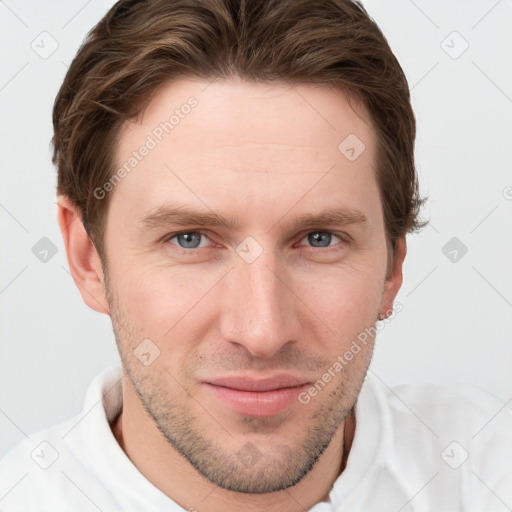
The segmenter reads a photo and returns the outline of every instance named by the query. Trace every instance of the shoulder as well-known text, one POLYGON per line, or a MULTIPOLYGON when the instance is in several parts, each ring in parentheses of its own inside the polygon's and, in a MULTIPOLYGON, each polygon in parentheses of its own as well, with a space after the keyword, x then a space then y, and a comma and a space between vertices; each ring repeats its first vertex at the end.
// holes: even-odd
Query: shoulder
POLYGON ((481 440, 489 443, 493 439, 512 438, 512 399, 507 402, 495 396, 476 385, 463 383, 443 385, 439 384, 428 384, 388 386, 379 379, 371 378, 366 384, 368 389, 367 394, 372 396, 389 428, 406 436, 409 432, 416 437, 430 438, 434 443, 436 439, 442 444, 446 439, 458 438, 474 445, 481 440))
MULTIPOLYGON (((0 461, 0 505, 2 510, 23 510, 27 512, 45 510, 57 512, 66 510, 66 503, 80 503, 86 496, 98 496, 98 503, 104 500, 105 491, 91 469, 84 462, 83 452, 87 452, 91 448, 85 445, 89 442, 102 442, 101 433, 107 423, 107 412, 113 413, 119 406, 120 393, 107 394, 120 379, 120 369, 110 366, 104 370, 90 383, 81 412, 60 423, 30 435, 8 452, 0 461)), ((85 501, 82 510, 89 510, 88 505, 85 501)))
MULTIPOLYGON (((433 428, 437 427, 444 431, 452 429, 459 431, 464 430, 475 435, 478 429, 484 427, 483 423, 502 413, 502 420, 506 422, 512 421, 512 411, 510 404, 498 398, 476 385, 463 383, 443 385, 438 384, 402 385, 389 387, 380 382, 373 381, 373 389, 380 388, 376 393, 382 401, 383 406, 394 416, 400 419, 412 416, 421 422, 422 417, 433 428)), ((500 422, 495 425, 499 426, 500 422)))
POLYGON ((70 465, 72 455, 65 449, 65 445, 61 440, 71 420, 69 420, 52 427, 30 435, 6 454, 0 461, 0 495, 2 505, 7 509, 18 510, 21 506, 25 511, 40 510, 47 506, 55 506, 50 498, 61 491, 63 474, 62 468, 70 465))
POLYGON ((458 495, 461 503, 467 503, 467 510, 499 510, 503 502, 512 505, 512 400, 504 401, 474 384, 454 384, 446 385, 432 384, 388 386, 375 375, 366 382, 366 401, 379 409, 381 421, 381 438, 386 446, 386 458, 400 475, 408 475, 417 483, 427 476, 433 479, 429 487, 438 489, 438 495, 458 495))

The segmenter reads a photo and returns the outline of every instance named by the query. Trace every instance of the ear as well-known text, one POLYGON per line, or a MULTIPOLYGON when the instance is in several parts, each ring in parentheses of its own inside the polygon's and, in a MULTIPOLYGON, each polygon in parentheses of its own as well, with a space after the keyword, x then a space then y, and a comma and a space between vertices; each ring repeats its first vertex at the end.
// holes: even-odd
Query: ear
POLYGON ((384 286, 383 294, 379 313, 383 318, 387 318, 393 310, 393 302, 403 282, 402 268, 407 250, 405 237, 399 237, 396 242, 394 253, 391 252, 390 265, 384 286))
POLYGON ((100 258, 95 247, 84 228, 79 212, 67 197, 58 195, 58 221, 65 246, 69 268, 74 281, 78 288, 85 303, 94 310, 101 313, 109 314, 109 308, 103 285, 104 281, 104 276, 100 258))

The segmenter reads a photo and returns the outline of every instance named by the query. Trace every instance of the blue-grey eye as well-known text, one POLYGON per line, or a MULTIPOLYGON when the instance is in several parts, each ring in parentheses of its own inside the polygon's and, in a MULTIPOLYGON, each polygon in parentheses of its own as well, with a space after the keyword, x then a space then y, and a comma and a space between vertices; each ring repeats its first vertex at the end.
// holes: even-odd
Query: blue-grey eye
POLYGON ((194 249, 199 247, 201 240, 202 234, 197 232, 188 232, 184 233, 180 233, 171 238, 178 240, 178 245, 183 248, 189 249, 194 249))
POLYGON ((332 240, 332 234, 328 232, 319 231, 317 232, 312 232, 307 235, 307 239, 311 246, 316 247, 329 247, 332 240))

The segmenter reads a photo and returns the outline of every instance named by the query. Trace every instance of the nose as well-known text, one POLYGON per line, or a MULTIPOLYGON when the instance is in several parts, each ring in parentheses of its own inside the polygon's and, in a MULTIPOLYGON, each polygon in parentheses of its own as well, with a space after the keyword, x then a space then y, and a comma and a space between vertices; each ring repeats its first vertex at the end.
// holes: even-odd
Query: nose
POLYGON ((221 327, 224 339, 243 346, 254 356, 264 358, 272 358, 285 344, 295 342, 299 333, 297 303, 284 275, 283 271, 279 272, 275 258, 263 254, 255 261, 248 263, 241 259, 235 263, 235 267, 229 274, 229 280, 226 284, 226 288, 223 303, 221 327))

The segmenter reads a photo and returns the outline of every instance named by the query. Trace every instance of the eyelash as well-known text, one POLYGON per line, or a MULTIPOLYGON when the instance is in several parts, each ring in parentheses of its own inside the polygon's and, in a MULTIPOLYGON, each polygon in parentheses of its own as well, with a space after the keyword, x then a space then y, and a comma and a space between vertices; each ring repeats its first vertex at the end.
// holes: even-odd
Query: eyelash
MULTIPOLYGON (((351 242, 351 238, 347 233, 340 234, 327 230, 313 230, 305 233, 299 241, 301 241, 308 235, 312 233, 324 233, 333 235, 337 237, 341 240, 341 243, 347 244, 351 242)), ((188 230, 186 231, 182 231, 170 234, 165 237, 163 241, 165 243, 170 243, 171 240, 181 234, 200 234, 209 239, 207 232, 200 230, 188 230)), ((176 244, 171 244, 180 255, 191 256, 200 249, 212 249, 208 247, 202 248, 197 248, 185 249, 180 247, 176 244)), ((327 252, 335 248, 337 244, 336 245, 323 248, 322 247, 304 246, 312 250, 317 249, 327 252)))

